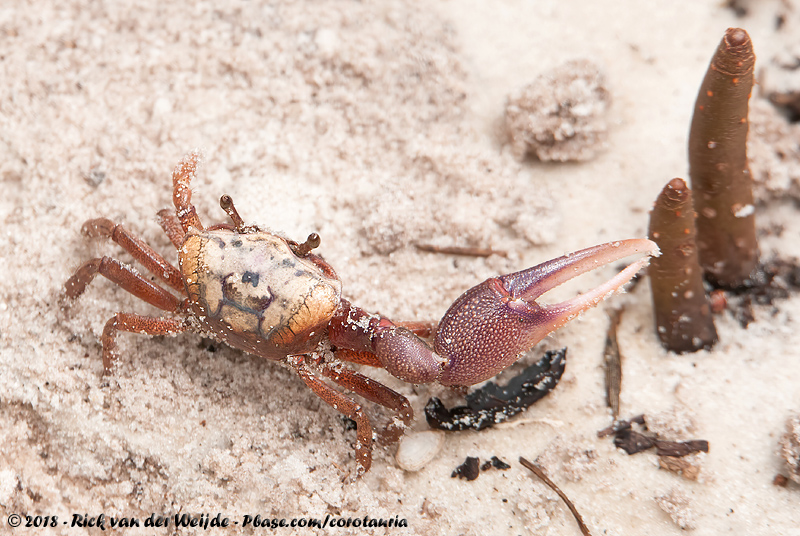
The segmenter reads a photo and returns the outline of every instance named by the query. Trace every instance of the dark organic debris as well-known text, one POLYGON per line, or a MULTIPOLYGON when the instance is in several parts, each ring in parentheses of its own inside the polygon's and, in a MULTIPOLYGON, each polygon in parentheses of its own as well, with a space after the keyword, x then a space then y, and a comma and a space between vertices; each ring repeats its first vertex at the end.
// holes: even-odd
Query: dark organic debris
POLYGON ((627 420, 622 420, 616 421, 610 426, 598 432, 598 437, 603 438, 622 430, 631 428, 632 424, 645 425, 644 415, 639 415, 627 420))
POLYGON ((633 430, 632 423, 644 426, 645 422, 644 416, 640 415, 628 421, 618 421, 612 426, 598 432, 598 437, 604 437, 613 434, 615 446, 623 450, 630 455, 638 453, 656 447, 657 456, 682 457, 697 452, 708 452, 708 441, 704 440, 674 441, 660 439, 654 436, 649 436, 633 430))
POLYGON ((617 448, 620 448, 630 455, 638 453, 652 448, 655 444, 655 438, 643 435, 643 434, 627 429, 629 430, 622 430, 615 433, 614 444, 617 448))
POLYGON ((669 457, 683 457, 696 452, 702 452, 707 453, 709 448, 708 440, 669 441, 661 440, 656 440, 655 444, 657 455, 669 457))
POLYGON ((752 305, 752 298, 747 295, 742 295, 740 299, 734 302, 731 309, 733 315, 743 329, 746 329, 748 325, 754 321, 755 317, 752 305))
POLYGON ((458 466, 451 474, 451 478, 459 477, 471 481, 477 479, 480 473, 479 462, 479 458, 475 457, 467 457, 464 463, 458 466))
POLYGON ((506 470, 510 468, 510 465, 505 462, 501 460, 496 456, 492 456, 491 460, 488 460, 481 465, 481 471, 485 471, 490 469, 493 467, 500 470, 506 470))
POLYGON ((786 112, 791 122, 796 122, 800 121, 800 91, 789 91, 785 92, 774 92, 767 96, 773 105, 786 112))
POLYGON ((761 305, 772 305, 775 301, 789 297, 791 292, 800 290, 800 265, 797 259, 788 260, 777 258, 758 266, 753 276, 752 286, 733 294, 745 294, 750 296, 754 303, 761 305))
POLYGON ((466 395, 467 405, 448 409, 444 405, 438 398, 431 398, 425 408, 426 419, 431 428, 449 431, 480 430, 508 420, 542 398, 555 388, 564 371, 566 362, 566 348, 556 351, 549 351, 536 363, 528 367, 509 381, 505 388, 489 382, 481 388, 466 395))
POLYGON ((510 468, 510 464, 508 464, 497 457, 493 456, 491 459, 493 468, 494 467, 500 470, 506 470, 510 468))
POLYGON ((764 263, 759 263, 747 286, 727 293, 726 297, 727 307, 744 329, 754 320, 753 305, 774 305, 776 301, 788 298, 794 292, 800 291, 800 262, 796 259, 789 260, 777 258, 764 263))
POLYGON ((558 494, 572 513, 578 524, 582 534, 585 536, 591 536, 590 532, 583 521, 582 517, 568 497, 546 476, 541 468, 535 464, 520 456, 519 462, 531 471, 549 487, 558 494))

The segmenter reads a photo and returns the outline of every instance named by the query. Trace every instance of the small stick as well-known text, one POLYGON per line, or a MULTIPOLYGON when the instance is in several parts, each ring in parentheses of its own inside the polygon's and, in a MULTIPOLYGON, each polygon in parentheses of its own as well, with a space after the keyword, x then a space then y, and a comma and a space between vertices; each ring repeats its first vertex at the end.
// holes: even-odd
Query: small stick
POLYGON ((607 405, 611 408, 613 418, 615 422, 619 415, 621 384, 622 379, 621 358, 617 337, 617 331, 624 308, 620 308, 612 312, 610 316, 610 325, 608 329, 604 354, 606 397, 607 405))
POLYGON ((508 257, 508 252, 501 250, 496 250, 489 248, 450 246, 439 246, 428 244, 415 244, 416 248, 422 251, 444 254, 458 255, 463 256, 486 257, 493 255, 497 255, 506 258, 508 257))
POLYGON ((567 506, 575 518, 581 531, 584 536, 591 536, 591 534, 583 521, 582 517, 568 497, 546 476, 540 467, 524 458, 520 456, 519 461, 523 466, 527 468, 543 481, 550 488, 557 493, 567 506))

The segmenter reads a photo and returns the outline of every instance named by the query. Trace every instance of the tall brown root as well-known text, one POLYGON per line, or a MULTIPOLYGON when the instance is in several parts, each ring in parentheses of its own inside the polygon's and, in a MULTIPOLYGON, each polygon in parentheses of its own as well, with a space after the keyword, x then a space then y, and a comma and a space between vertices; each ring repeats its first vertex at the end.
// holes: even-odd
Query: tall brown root
POLYGON ((756 265, 758 254, 755 228, 752 183, 747 161, 746 142, 748 131, 748 103, 752 88, 755 59, 752 44, 746 31, 731 27, 726 32, 711 62, 698 94, 689 136, 689 160, 691 184, 697 216, 697 240, 700 262, 710 283, 722 288, 736 288, 746 285, 756 265))

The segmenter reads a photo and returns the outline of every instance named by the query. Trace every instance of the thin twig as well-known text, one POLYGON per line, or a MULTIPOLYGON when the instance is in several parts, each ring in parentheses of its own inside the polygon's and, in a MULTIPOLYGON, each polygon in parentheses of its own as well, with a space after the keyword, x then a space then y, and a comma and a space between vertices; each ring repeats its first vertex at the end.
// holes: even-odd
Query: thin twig
POLYGON ((568 497, 546 476, 540 467, 524 458, 525 457, 520 457, 519 462, 531 471, 538 477, 549 487, 559 495, 572 513, 576 520, 581 531, 584 536, 591 536, 591 534, 583 521, 582 517, 568 497))
POLYGON ((611 409, 614 421, 619 417, 620 397, 622 375, 621 362, 622 358, 618 344, 617 333, 624 307, 612 311, 610 318, 610 325, 608 329, 604 354, 606 398, 607 404, 611 409))
POLYGON ((439 246, 428 244, 415 244, 416 248, 423 251, 435 253, 457 255, 463 256, 486 257, 493 255, 497 255, 503 257, 508 257, 508 252, 501 250, 496 250, 489 248, 450 246, 439 246))

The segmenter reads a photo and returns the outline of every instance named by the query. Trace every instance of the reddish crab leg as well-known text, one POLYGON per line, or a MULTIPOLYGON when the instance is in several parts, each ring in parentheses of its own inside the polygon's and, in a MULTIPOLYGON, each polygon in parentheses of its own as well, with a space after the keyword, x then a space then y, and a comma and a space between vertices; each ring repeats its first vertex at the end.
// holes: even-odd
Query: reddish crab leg
POLYGON ((167 261, 148 245, 125 229, 122 225, 118 225, 106 218, 97 218, 86 221, 82 228, 83 234, 91 238, 101 237, 110 239, 120 245, 147 269, 152 273, 167 283, 176 290, 183 293, 185 288, 180 271, 167 261))
POLYGON ((177 250, 181 247, 185 237, 185 233, 180 222, 177 218, 174 210, 168 209, 162 209, 157 214, 158 222, 177 250))
POLYGON ((122 331, 134 333, 141 333, 153 336, 158 335, 175 335, 189 329, 189 325, 184 319, 176 318, 156 318, 127 313, 118 313, 106 322, 101 339, 103 346, 102 356, 105 374, 111 373, 117 359, 116 346, 117 331, 122 331))
POLYGON ((131 268, 112 258, 105 256, 105 257, 92 259, 83 264, 65 284, 66 296, 71 299, 76 298, 81 295, 96 275, 100 274, 142 300, 166 311, 176 311, 180 307, 181 301, 172 294, 141 276, 131 268))
POLYGON ((199 151, 195 150, 187 155, 173 170, 173 203, 176 209, 176 215, 184 231, 189 233, 189 229, 194 228, 199 231, 203 231, 203 226, 197 214, 194 206, 191 202, 192 193, 189 185, 196 174, 198 164, 201 160, 201 155, 199 151))

